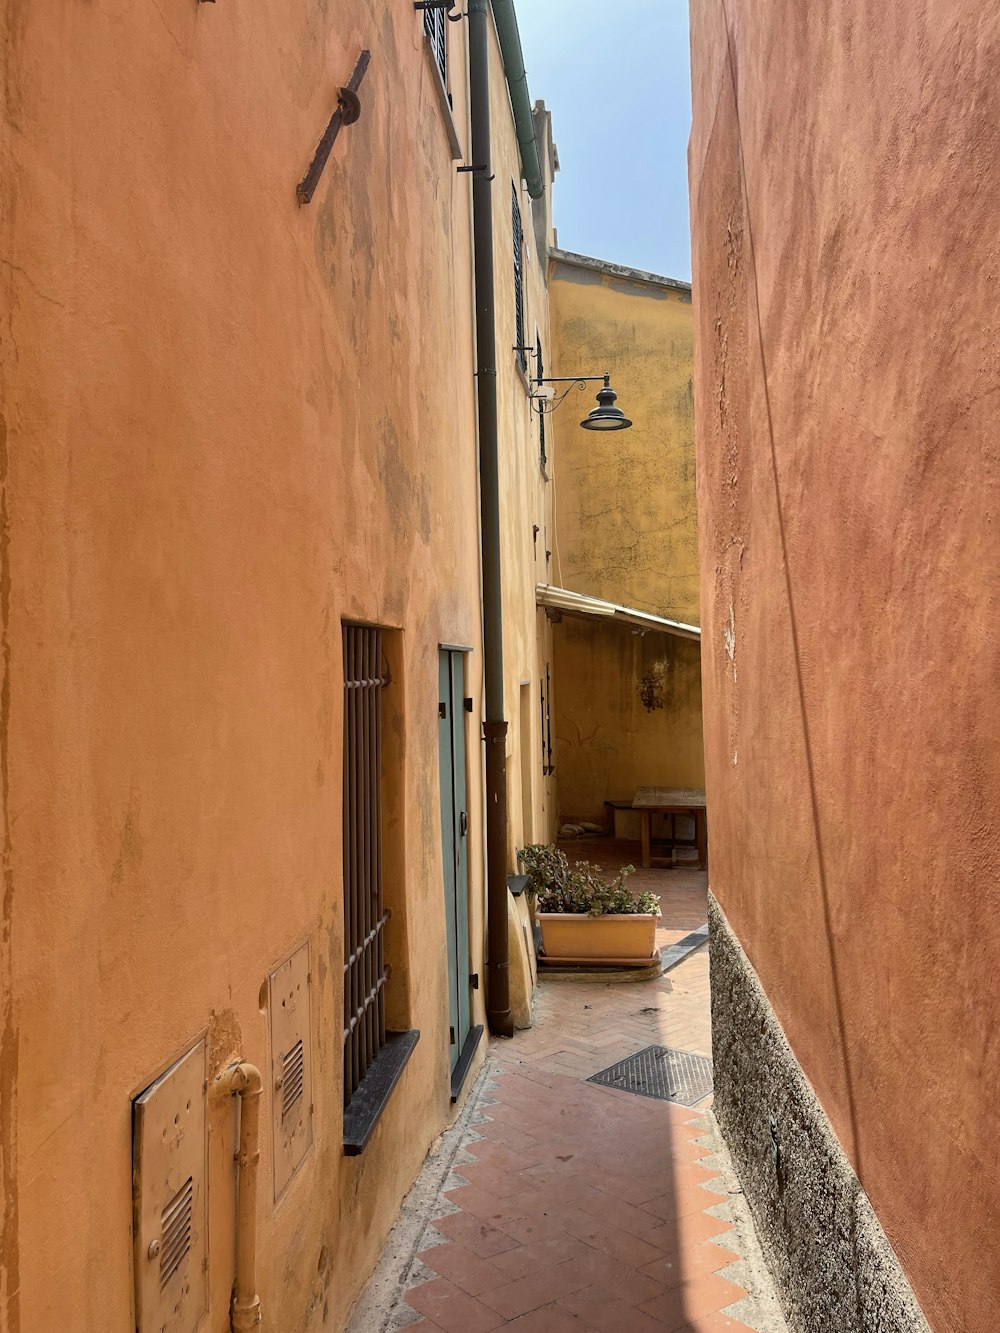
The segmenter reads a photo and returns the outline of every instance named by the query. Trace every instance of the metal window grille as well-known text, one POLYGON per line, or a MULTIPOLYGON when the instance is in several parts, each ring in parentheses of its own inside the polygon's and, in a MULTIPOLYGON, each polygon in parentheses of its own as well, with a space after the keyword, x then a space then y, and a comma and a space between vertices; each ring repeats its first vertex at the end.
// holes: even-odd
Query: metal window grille
POLYGON ((546 773, 548 768, 545 768, 545 681, 543 680, 539 686, 539 715, 540 719, 539 736, 541 739, 541 772, 546 773))
MULTIPOLYGON (((539 426, 540 463, 542 470, 546 468, 547 460, 545 430, 545 415, 543 409, 544 405, 540 403, 538 407, 539 426)), ((540 334, 536 334, 536 379, 540 381, 544 378, 544 371, 543 352, 540 334)))
POLYGON ((512 228, 515 316, 516 355, 523 370, 527 368, 524 327, 523 258, 523 231, 521 214, 516 185, 512 183, 512 228))
POLYGON ((385 964, 383 930, 389 914, 384 910, 382 888, 381 794, 382 689, 389 683, 383 665, 380 629, 346 624, 343 630, 345 703, 344 708, 343 856, 344 876, 344 1101, 347 1106, 385 1041, 384 988, 389 973, 385 964))
POLYGON ((555 772, 552 762, 551 717, 551 706, 550 702, 551 686, 549 665, 546 664, 544 681, 540 682, 540 731, 542 770, 543 775, 548 776, 555 772))
POLYGON ((555 770, 552 761, 551 711, 551 689, 550 668, 547 662, 545 670, 546 714, 546 746, 547 772, 550 776, 555 770))
POLYGON ((423 13, 424 27, 425 34, 430 41, 436 63, 443 81, 447 88, 447 22, 446 9, 425 9, 423 13))

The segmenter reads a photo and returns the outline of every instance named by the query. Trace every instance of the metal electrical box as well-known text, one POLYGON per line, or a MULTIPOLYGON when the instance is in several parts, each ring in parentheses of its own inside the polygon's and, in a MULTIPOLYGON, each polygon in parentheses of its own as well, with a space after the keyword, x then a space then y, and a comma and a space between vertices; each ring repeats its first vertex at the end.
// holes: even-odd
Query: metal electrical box
POLYGON ((203 1038, 133 1102, 133 1163, 134 1255, 138 1333, 195 1333, 208 1309, 206 1081, 206 1046, 203 1038))
POLYGON ((272 1108, 274 1175, 274 1198, 279 1198, 312 1143, 312 1108, 311 1083, 309 946, 307 941, 269 975, 269 1007, 271 1024, 272 1108))

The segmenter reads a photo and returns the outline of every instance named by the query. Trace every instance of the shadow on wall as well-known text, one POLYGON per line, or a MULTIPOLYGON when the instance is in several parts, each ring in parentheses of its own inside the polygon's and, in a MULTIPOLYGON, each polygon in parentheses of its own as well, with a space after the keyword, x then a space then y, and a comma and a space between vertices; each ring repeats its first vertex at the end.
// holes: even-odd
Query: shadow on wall
POLYGON ((597 624, 566 617, 554 630, 556 768, 558 780, 560 819, 604 820, 604 801, 631 799, 639 786, 704 786, 701 701, 700 644, 663 633, 636 634, 626 627, 597 624))

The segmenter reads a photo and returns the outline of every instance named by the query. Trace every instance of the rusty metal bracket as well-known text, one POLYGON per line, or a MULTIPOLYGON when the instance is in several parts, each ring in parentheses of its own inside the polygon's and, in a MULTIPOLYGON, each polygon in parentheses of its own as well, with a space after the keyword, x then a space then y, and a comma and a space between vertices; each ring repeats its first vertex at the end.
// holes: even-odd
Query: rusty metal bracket
POLYGON ((357 121, 361 113, 361 104, 358 93, 371 59, 370 51, 362 49, 348 84, 338 90, 338 104, 318 145, 312 162, 305 176, 295 189, 300 206, 311 201, 340 129, 357 121))
POLYGON ((459 22, 464 18, 468 17, 468 13, 451 14, 457 0, 415 0, 413 7, 415 11, 440 10, 444 11, 449 22, 459 22))
POLYGON ((456 168, 456 171, 460 174, 466 173, 477 174, 485 177, 488 182, 495 179, 495 173, 488 176, 485 175, 490 168, 486 165, 463 165, 456 168))

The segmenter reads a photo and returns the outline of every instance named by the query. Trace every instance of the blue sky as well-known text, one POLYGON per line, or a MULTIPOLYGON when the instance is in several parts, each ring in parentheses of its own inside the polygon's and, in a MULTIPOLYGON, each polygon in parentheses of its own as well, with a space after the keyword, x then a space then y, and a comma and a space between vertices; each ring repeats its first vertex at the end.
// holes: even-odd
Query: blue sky
POLYGON ((689 281, 690 255, 686 162, 690 122, 688 0, 620 0, 615 4, 593 0, 518 0, 517 13, 532 100, 542 98, 553 115, 553 130, 561 164, 555 186, 555 220, 560 247, 689 281))

